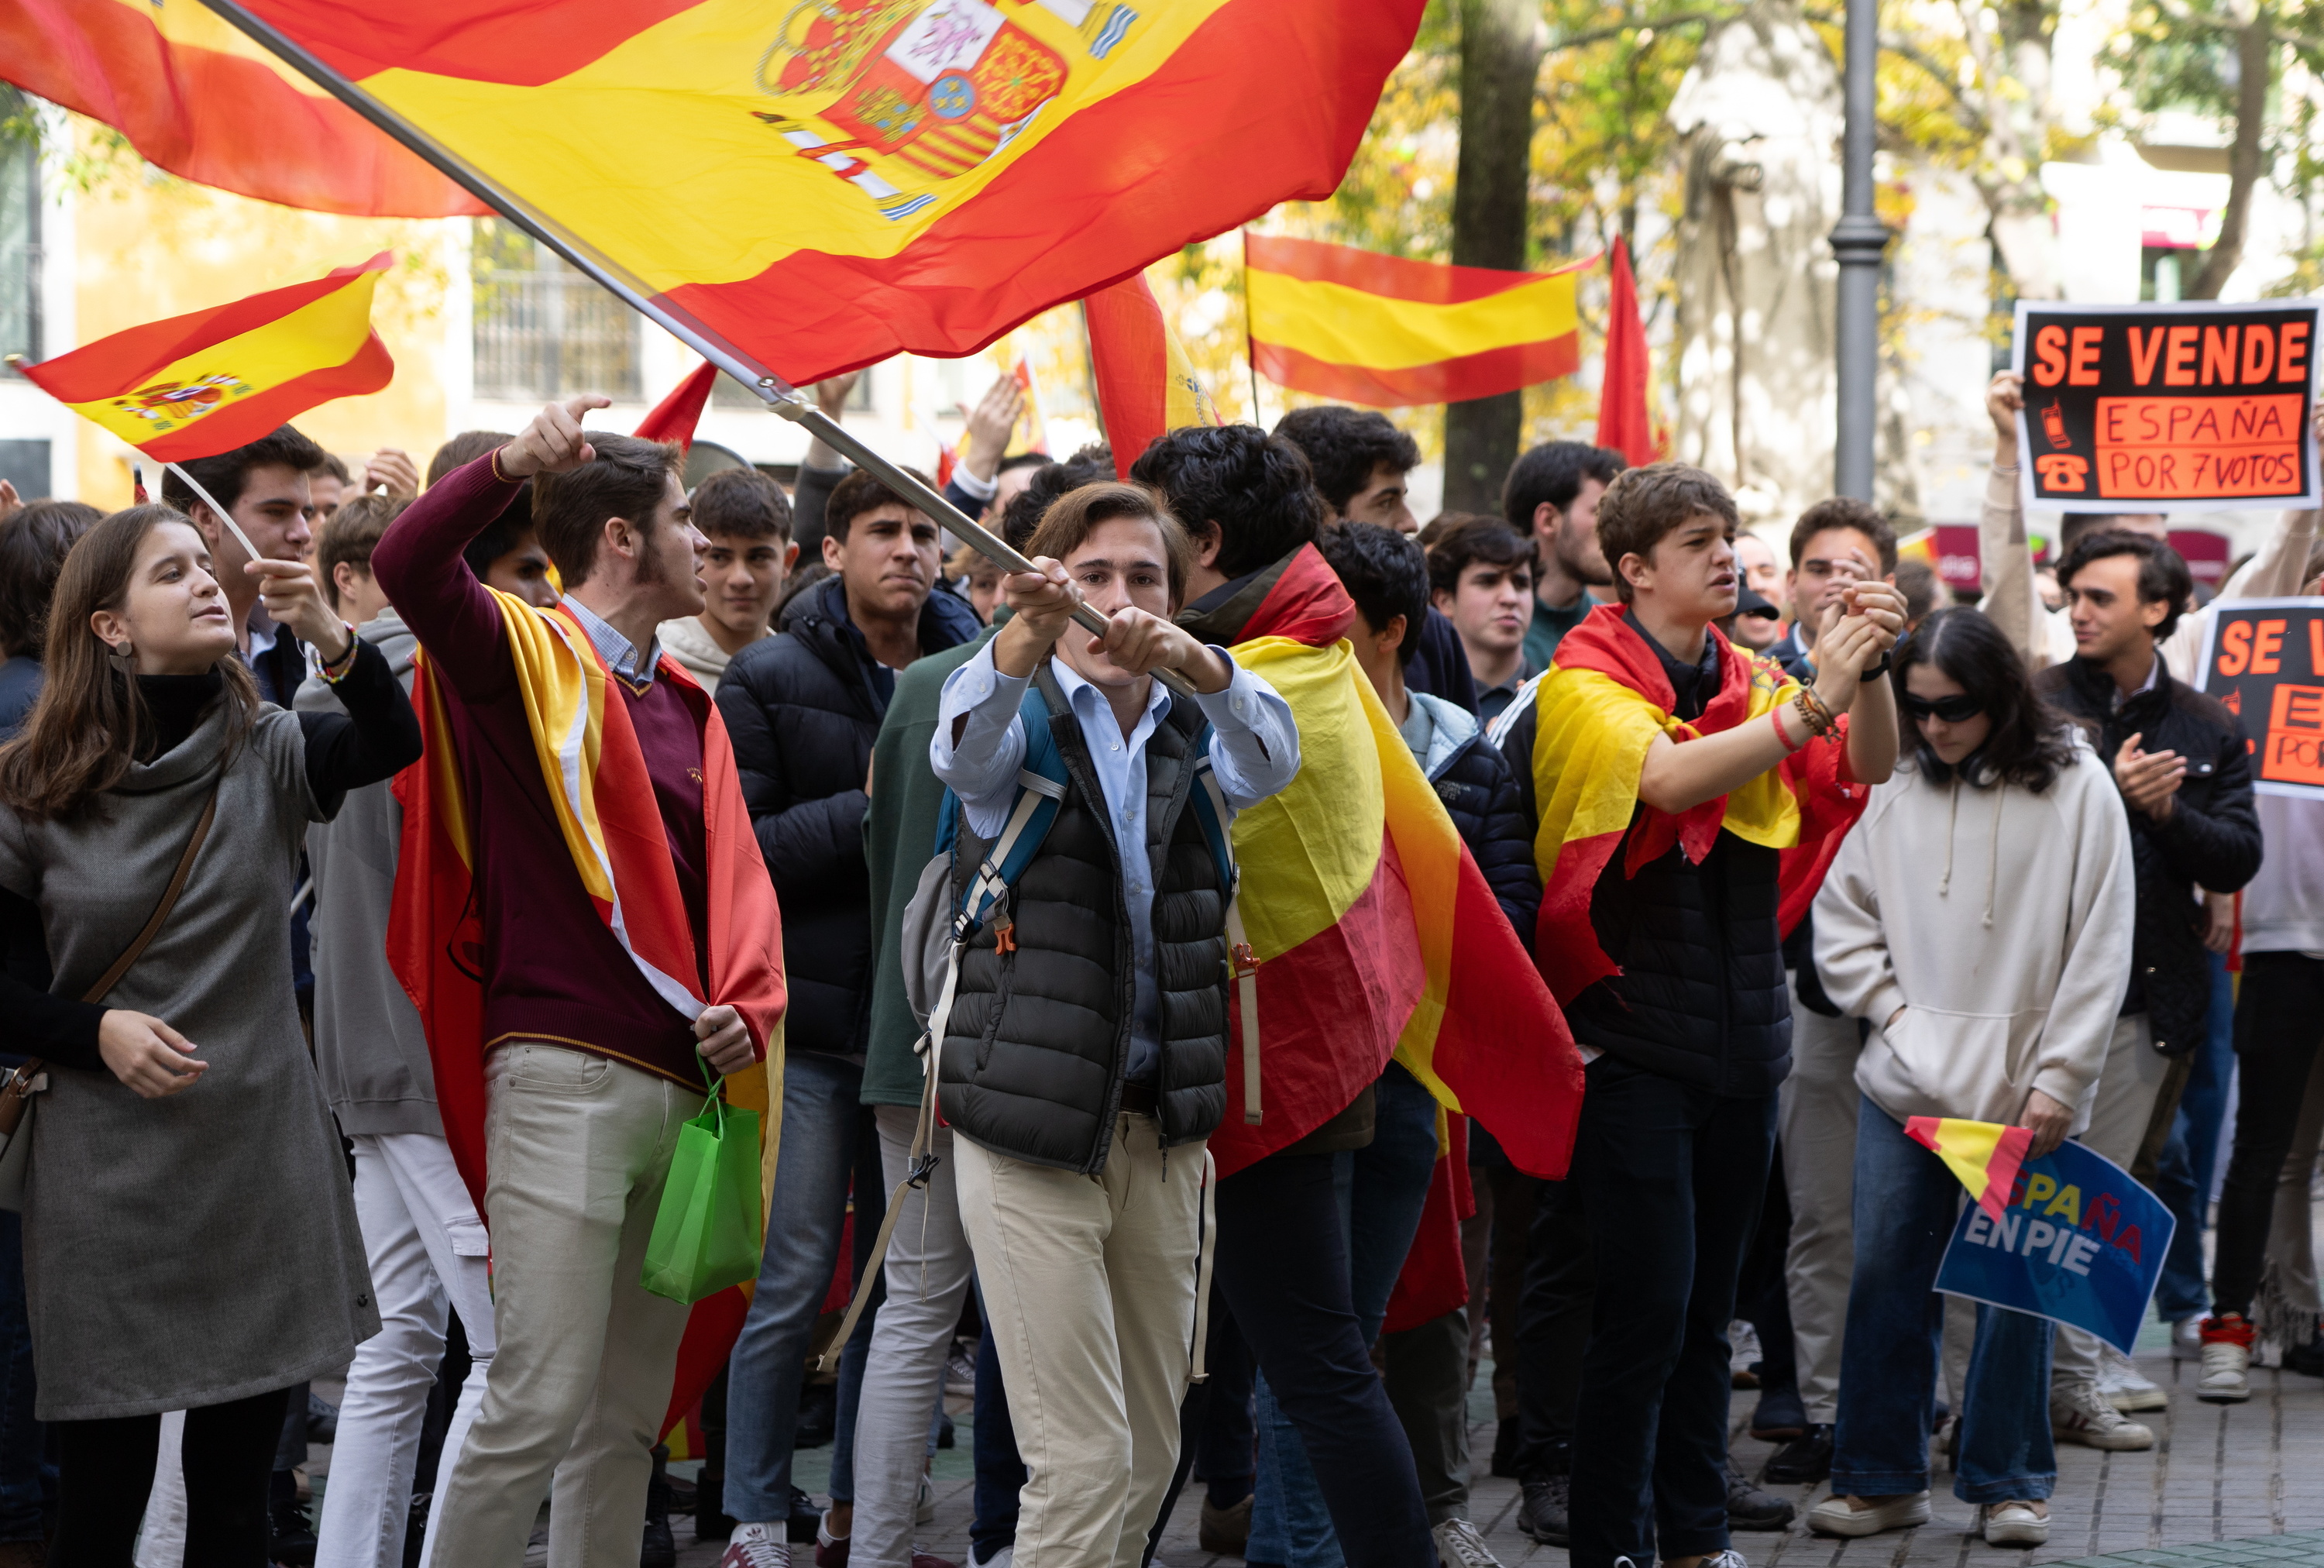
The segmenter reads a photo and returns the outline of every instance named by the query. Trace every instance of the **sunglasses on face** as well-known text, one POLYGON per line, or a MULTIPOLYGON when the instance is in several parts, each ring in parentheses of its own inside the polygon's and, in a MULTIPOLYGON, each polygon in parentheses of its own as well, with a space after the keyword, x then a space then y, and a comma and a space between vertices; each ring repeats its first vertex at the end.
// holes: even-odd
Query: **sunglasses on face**
POLYGON ((1976 716, 1983 711, 1981 703, 1975 697, 1967 694, 1959 694, 1935 699, 1928 699, 1907 693, 1900 696, 1900 704, 1906 715, 1915 721, 1925 721, 1932 717, 1949 724, 1960 724, 1976 716))

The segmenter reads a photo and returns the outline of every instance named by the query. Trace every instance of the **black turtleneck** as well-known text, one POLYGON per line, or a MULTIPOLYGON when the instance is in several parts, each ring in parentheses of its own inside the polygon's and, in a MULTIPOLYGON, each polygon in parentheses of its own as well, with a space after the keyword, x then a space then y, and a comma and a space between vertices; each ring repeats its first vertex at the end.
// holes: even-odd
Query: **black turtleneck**
POLYGON ((224 690, 224 678, 216 669, 198 675, 185 676, 141 675, 135 678, 140 696, 153 724, 138 750, 137 761, 145 764, 176 748, 190 735, 208 709, 224 690))

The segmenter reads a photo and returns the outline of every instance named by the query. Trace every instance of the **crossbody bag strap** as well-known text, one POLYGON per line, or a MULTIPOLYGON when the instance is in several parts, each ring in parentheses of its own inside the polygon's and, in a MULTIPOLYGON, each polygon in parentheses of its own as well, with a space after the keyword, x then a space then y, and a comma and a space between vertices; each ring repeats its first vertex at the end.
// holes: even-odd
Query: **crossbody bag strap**
POLYGON ((211 830, 217 814, 219 785, 213 786, 193 832, 155 909, 141 931, 109 968, 85 993, 82 1000, 92 1004, 101 1001, 134 964, 158 934, 181 894, 197 857, 211 830))

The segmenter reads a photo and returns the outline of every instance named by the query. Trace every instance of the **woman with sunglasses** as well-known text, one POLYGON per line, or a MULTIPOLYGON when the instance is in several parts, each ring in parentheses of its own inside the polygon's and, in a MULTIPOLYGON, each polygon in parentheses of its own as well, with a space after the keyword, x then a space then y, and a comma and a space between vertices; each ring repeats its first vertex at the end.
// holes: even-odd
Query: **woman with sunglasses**
MULTIPOLYGON (((2127 982, 2134 907, 2130 840, 2118 790, 2078 728, 2039 698, 2024 661, 1995 623, 1972 609, 1934 613, 1895 650, 1893 676, 1915 747, 1845 841, 1815 902, 1816 964, 1831 1000, 1871 1026, 1855 1075, 1862 1094, 1854 1171, 1856 1256, 1843 1343, 1831 1497, 1809 1514, 1813 1529, 1849 1537, 1927 1523, 1933 1385, 1944 1299, 1932 1291, 1964 1193, 1940 1157, 1904 1136, 1905 1120, 1917 1114, 2026 1126, 2036 1158, 2084 1125, 2127 982)), ((2045 1542, 2055 1465, 2048 1405, 2052 1325, 2045 1320, 1980 1305, 1955 1461, 1955 1496, 1976 1506, 1987 1542, 2024 1547, 2045 1542)))

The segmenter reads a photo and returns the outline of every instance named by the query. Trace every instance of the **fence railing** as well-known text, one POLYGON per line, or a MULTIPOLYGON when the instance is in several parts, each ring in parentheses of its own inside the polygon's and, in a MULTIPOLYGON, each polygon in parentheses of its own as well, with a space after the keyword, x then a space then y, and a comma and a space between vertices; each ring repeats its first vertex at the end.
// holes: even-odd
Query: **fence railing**
POLYGON ((475 394, 483 399, 525 401, 557 399, 594 391, 620 401, 641 396, 639 319, 631 309, 588 278, 571 272, 481 270, 475 273, 473 320, 475 394))

